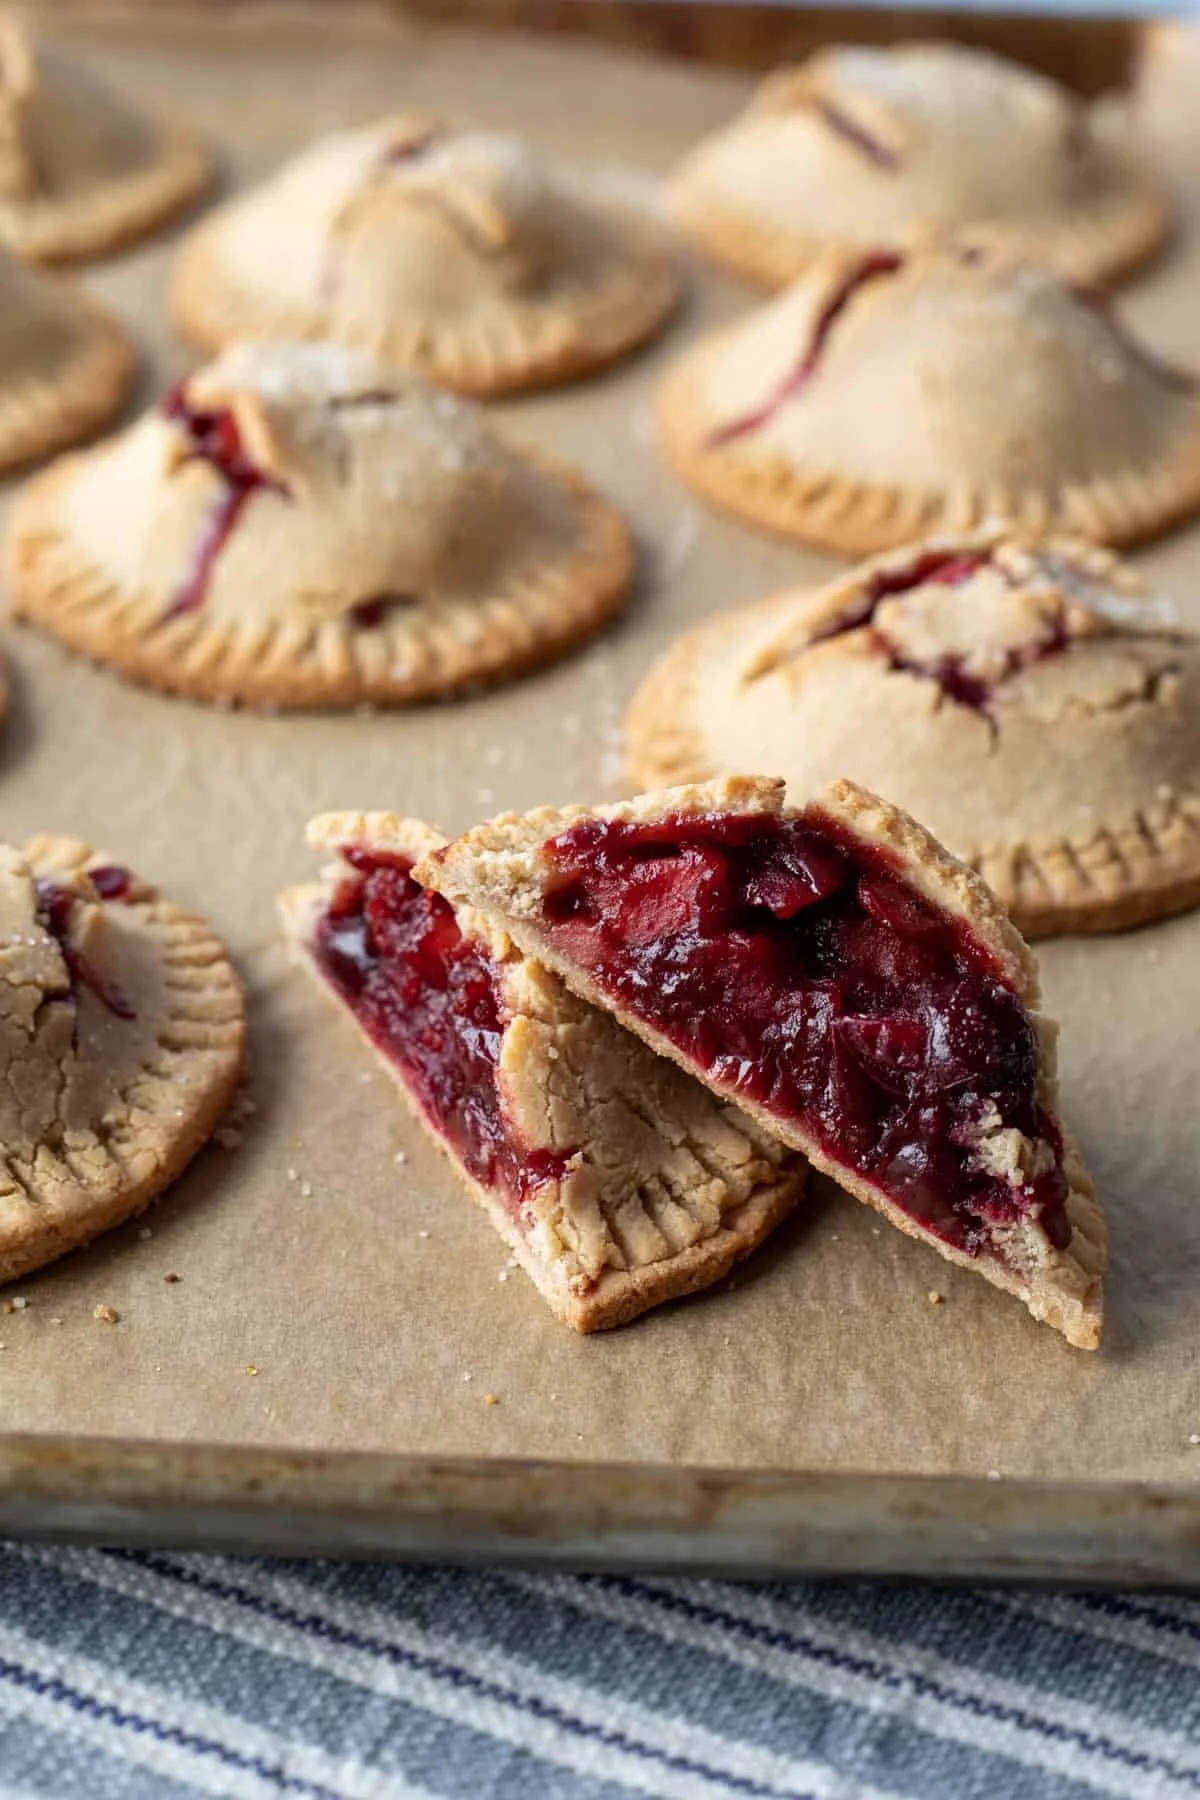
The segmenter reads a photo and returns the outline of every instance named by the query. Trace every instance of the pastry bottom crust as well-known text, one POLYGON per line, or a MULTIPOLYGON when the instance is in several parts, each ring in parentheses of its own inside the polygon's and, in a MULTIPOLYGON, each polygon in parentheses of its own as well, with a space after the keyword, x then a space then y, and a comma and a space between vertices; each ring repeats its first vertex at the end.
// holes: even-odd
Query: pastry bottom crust
MULTIPOLYGON (((414 370, 459 393, 480 398, 552 385, 602 371, 655 334, 679 306, 682 280, 661 228, 639 218, 632 209, 621 209, 630 254, 595 289, 565 298, 520 302, 477 322, 411 322, 397 316, 380 337, 348 340, 388 364, 414 370)), ((201 351, 215 352, 237 338, 326 339, 332 331, 325 313, 281 304, 260 290, 242 288, 223 266, 219 252, 220 216, 191 234, 180 255, 169 295, 170 313, 178 331, 201 351)))
POLYGON ((1118 548, 1151 538, 1200 510, 1200 406, 1193 407, 1190 422, 1156 467, 1132 467, 1114 476, 1071 486, 1056 494, 1030 490, 1004 496, 963 487, 945 492, 874 486, 828 470, 796 468, 778 453, 758 453, 735 444, 710 446, 711 420, 703 416, 695 397, 703 385, 702 358, 687 357, 665 378, 657 405, 658 434, 664 454, 681 479, 709 502, 760 527, 828 553, 858 557, 900 547, 921 537, 965 531, 1002 518, 1023 532, 1086 537, 1118 548))
MULTIPOLYGON (((22 1277, 138 1215, 179 1176, 210 1137, 234 1095, 241 1073, 244 1039, 244 999, 226 950, 204 922, 151 892, 121 905, 139 935, 153 940, 171 1007, 162 1023, 153 1056, 89 1142, 39 1146, 36 1163, 7 1146, 0 1167, 0 1284, 22 1277)), ((26 845, 25 855, 37 875, 50 877, 103 861, 80 843, 46 837, 26 845)))
MULTIPOLYGON (((585 1294, 574 1290, 560 1269, 537 1254, 501 1196, 473 1180, 411 1096, 385 1053, 371 1045, 379 1063, 423 1129, 475 1203, 480 1207, 558 1319, 581 1334, 619 1327, 659 1304, 698 1292, 723 1278, 736 1263, 750 1254, 797 1205, 805 1189, 806 1167, 799 1162, 758 1183, 740 1204, 730 1207, 718 1228, 707 1238, 654 1262, 627 1269, 606 1267, 585 1294)), ((326 890, 316 884, 285 891, 279 902, 285 930, 293 950, 313 978, 358 1029, 351 1010, 315 968, 308 944, 313 922, 328 899, 326 890)))
MULTIPOLYGON (((1051 267, 1068 281, 1086 287, 1115 287, 1144 267, 1162 250, 1170 234, 1171 214, 1166 198, 1148 184, 1133 183, 1112 195, 1110 204, 1068 214, 1044 235, 994 229, 979 232, 980 239, 1008 244, 1020 253, 1051 267)), ((710 190, 681 183, 672 194, 672 209, 681 230, 698 251, 734 278, 775 293, 793 281, 829 245, 736 209, 710 190)))
POLYGON ((626 601, 634 569, 633 543, 623 519, 574 473, 524 449, 524 454, 570 494, 578 515, 578 534, 569 555, 527 572, 478 602, 403 611, 372 626, 356 626, 344 619, 213 626, 201 611, 164 621, 161 598, 121 591, 77 550, 58 524, 58 492, 73 476, 69 461, 29 485, 14 511, 6 550, 13 614, 39 624, 71 648, 144 684, 197 699, 277 710, 412 702, 447 697, 470 686, 508 679, 560 656, 602 627, 626 601))
POLYGON ((164 131, 159 155, 147 167, 74 194, 42 197, 0 208, 0 239, 26 260, 50 264, 83 261, 103 256, 145 236, 186 208, 207 187, 212 175, 212 159, 193 133, 182 126, 167 126, 164 131))
POLYGON ((129 389, 135 365, 134 353, 126 334, 108 313, 82 293, 71 296, 71 311, 77 320, 76 335, 70 354, 54 375, 12 379, 0 393, 0 470, 14 468, 92 436, 109 423, 120 410, 129 389))
MULTIPOLYGON (((984 847, 946 842, 951 852, 980 873, 1026 939, 1134 928, 1200 904, 1200 803, 1192 808, 1174 798, 1158 801, 1131 819, 1115 820, 1084 841, 994 843, 984 847)), ((742 772, 712 764, 696 721, 695 673, 702 643, 711 651, 713 624, 683 636, 650 672, 630 704, 625 723, 629 779, 636 792, 698 783, 742 772)), ((729 619, 730 655, 744 626, 737 616, 729 619)))

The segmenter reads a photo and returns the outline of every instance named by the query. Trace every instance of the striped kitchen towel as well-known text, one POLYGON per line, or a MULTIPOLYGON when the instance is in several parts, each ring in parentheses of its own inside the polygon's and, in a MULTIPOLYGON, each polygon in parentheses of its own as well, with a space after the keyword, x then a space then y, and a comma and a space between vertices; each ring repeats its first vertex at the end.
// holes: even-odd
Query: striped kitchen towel
POLYGON ((740 1586, 719 1582, 281 1563, 150 1552, 11 1548, 0 1551, 0 1794, 7 1800, 100 1796, 102 1800, 183 1800, 190 1796, 367 1800, 436 1796, 465 1800, 609 1800, 642 1794, 684 1800, 891 1800, 1080 1800, 1099 1794, 1166 1800, 1200 1795, 1200 1601, 1181 1598, 951 1592, 859 1586, 740 1586))

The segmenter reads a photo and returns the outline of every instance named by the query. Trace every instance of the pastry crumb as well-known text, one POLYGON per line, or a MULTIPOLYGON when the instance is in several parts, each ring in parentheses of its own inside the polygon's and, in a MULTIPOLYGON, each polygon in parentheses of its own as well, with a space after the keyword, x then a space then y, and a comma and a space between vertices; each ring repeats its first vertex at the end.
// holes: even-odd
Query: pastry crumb
POLYGON ((170 1272, 163 1277, 166 1284, 179 1284, 182 1278, 176 1273, 170 1272))
POLYGON ((52 1327, 61 1327, 63 1323, 63 1318, 56 1316, 50 1318, 49 1323, 52 1327))
POLYGON ((1200 1433, 1195 1433, 1195 1432, 1188 1435, 1187 1443, 1194 1445, 1200 1444, 1200 1433))
POLYGON ((300 1183, 300 1191, 301 1197, 306 1199, 311 1197, 313 1192, 312 1182, 305 1180, 300 1183))
POLYGON ((473 1378, 472 1373, 468 1371, 469 1372, 464 1372, 462 1378, 465 1383, 469 1383, 473 1378))
POLYGON ((259 1371, 257 1365, 251 1364, 245 1365, 245 1374, 250 1377, 258 1376, 259 1371))
POLYGON ((405 1151, 399 1149, 394 1155, 393 1161, 398 1165, 403 1165, 407 1160, 407 1156, 405 1151))
POLYGON ((509 1278, 509 1270, 506 1268, 502 1268, 498 1273, 498 1280, 502 1283, 506 1283, 509 1278))
POLYGON ((5 1315, 10 1315, 21 1312, 27 1309, 29 1302, 24 1296, 14 1296, 4 1302, 0 1310, 5 1315))
POLYGON ((120 1313, 110 1305, 98 1304, 94 1309, 94 1318, 98 1321, 114 1325, 120 1321, 120 1313))
POLYGON ((425 1240, 430 1237, 430 1231, 423 1229, 417 1233, 419 1239, 425 1240))
POLYGON ((938 1290, 930 1290, 928 1294, 928 1300, 931 1305, 938 1305, 942 1304, 944 1297, 938 1290))
POLYGON ((286 1172, 287 1178, 290 1182, 294 1182, 299 1179, 298 1172, 294 1167, 289 1167, 286 1172))
POLYGON ((498 1396, 492 1392, 488 1392, 483 1395, 482 1399, 485 1406, 493 1407, 499 1404, 498 1396))

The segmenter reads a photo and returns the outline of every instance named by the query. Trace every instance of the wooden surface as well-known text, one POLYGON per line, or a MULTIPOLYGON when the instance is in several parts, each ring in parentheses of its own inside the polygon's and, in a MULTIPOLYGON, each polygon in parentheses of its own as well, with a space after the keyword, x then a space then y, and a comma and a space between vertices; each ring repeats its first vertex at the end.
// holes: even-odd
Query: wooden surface
MULTIPOLYGON (((757 70, 801 58, 826 41, 893 42, 901 39, 948 37, 989 47, 1039 68, 1088 94, 1129 84, 1142 28, 1132 20, 980 13, 951 10, 761 4, 758 0, 529 0, 377 0, 377 4, 358 4, 356 0, 305 0, 301 8, 344 26, 351 17, 380 12, 435 23, 564 32, 662 55, 757 70)), ((32 0, 31 12, 137 15, 264 13, 282 9, 252 0, 124 0, 32 0)))

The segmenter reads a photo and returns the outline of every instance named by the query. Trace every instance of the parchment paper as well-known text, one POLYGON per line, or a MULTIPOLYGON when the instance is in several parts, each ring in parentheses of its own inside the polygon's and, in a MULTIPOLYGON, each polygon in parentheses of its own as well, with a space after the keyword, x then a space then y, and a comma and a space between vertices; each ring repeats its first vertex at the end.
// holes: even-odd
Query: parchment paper
MULTIPOLYGON (((222 713, 136 691, 23 630, 5 634, 17 699, 0 747, 0 826, 6 839, 49 829, 83 835, 205 913, 229 941, 250 987, 256 1112, 237 1150, 210 1149, 149 1217, 18 1287, 27 1309, 0 1319, 0 1428, 370 1449, 651 1460, 807 1468, 1118 1477, 1200 1475, 1197 1296, 1200 1267, 1200 1110, 1196 1107, 1199 914, 1131 935, 1057 944, 1042 953, 1050 1006, 1061 1017, 1065 1110, 1084 1143, 1110 1215, 1113 1251, 1108 1333, 1098 1356, 1075 1353, 1008 1299, 904 1239, 823 1183, 800 1215, 723 1288, 614 1334, 581 1340, 556 1323, 445 1169, 352 1031, 283 956, 272 897, 314 867, 301 839, 306 817, 325 807, 395 807, 457 829, 501 808, 619 794, 619 717, 648 660, 687 622, 830 566, 702 513, 656 459, 648 407, 655 379, 692 332, 746 300, 706 275, 684 323, 654 352, 601 381, 498 409, 529 436, 576 460, 634 519, 644 551, 640 591, 628 618, 588 653, 486 699, 404 713, 285 720, 222 713), (121 1313, 116 1326, 93 1319, 98 1302, 121 1313)), ((742 99, 742 81, 556 42, 230 24, 199 33, 70 32, 133 89, 192 116, 224 146, 233 180, 258 175, 317 133, 412 103, 523 131, 553 153, 658 171, 742 99)), ((143 399, 186 365, 161 316, 170 239, 87 276, 133 324, 147 352, 143 399)), ((1127 313, 1167 354, 1200 358, 1200 222, 1190 202, 1191 243, 1127 298, 1127 313)), ((1200 627, 1200 532, 1155 550, 1145 562, 1200 627)))

